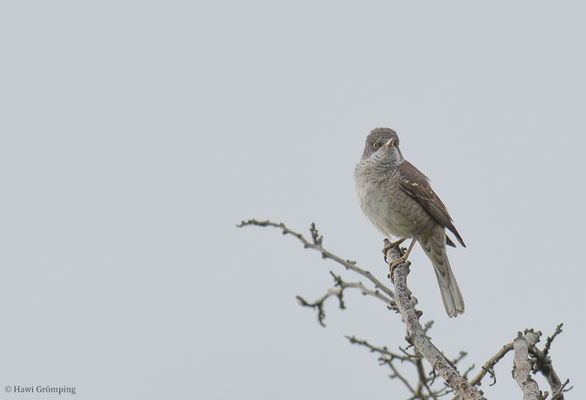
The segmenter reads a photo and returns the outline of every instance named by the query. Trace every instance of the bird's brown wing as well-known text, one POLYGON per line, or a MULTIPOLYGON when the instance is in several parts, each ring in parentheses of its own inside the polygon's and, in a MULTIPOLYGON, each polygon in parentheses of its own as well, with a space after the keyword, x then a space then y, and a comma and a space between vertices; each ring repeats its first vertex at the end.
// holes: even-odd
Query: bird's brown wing
POLYGON ((452 232, 463 247, 467 247, 454 225, 451 217, 446 207, 431 187, 427 177, 408 161, 405 161, 399 165, 399 170, 401 177, 400 186, 402 190, 418 202, 438 223, 452 232))

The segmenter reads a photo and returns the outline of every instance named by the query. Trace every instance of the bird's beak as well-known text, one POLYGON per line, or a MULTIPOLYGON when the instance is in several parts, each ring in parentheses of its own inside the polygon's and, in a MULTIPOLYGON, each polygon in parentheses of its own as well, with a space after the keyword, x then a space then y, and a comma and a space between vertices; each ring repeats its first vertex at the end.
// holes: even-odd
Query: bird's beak
POLYGON ((386 142, 385 147, 392 147, 394 145, 393 140, 392 138, 390 139, 386 142))

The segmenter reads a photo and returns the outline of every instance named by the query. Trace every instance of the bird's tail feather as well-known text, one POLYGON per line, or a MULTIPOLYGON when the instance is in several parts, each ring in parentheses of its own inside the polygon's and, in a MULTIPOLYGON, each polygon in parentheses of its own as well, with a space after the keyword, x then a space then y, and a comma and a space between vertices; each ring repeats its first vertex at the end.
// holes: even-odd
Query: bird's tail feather
POLYGON ((420 238, 419 241, 423 249, 432 262, 440 290, 442 298, 447 314, 451 317, 455 317, 459 314, 463 313, 465 308, 463 298, 452 270, 447 255, 445 233, 443 229, 434 229, 430 235, 426 235, 420 238))

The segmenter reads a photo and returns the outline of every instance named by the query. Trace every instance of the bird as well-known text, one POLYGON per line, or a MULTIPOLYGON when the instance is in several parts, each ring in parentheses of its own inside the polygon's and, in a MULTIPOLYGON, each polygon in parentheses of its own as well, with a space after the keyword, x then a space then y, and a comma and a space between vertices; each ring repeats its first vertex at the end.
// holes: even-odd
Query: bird
POLYGON ((453 221, 445 205, 431 187, 429 178, 403 157, 399 144, 399 138, 396 132, 389 128, 374 128, 368 135, 362 156, 354 170, 355 187, 359 203, 363 212, 376 228, 389 238, 395 237, 399 239, 386 247, 397 245, 410 238, 412 240, 408 249, 403 256, 391 264, 391 269, 407 259, 417 241, 432 263, 440 290, 445 309, 449 317, 454 317, 464 312, 464 301, 447 256, 446 245, 455 247, 455 243, 445 234, 448 229, 462 246, 466 246, 453 221))

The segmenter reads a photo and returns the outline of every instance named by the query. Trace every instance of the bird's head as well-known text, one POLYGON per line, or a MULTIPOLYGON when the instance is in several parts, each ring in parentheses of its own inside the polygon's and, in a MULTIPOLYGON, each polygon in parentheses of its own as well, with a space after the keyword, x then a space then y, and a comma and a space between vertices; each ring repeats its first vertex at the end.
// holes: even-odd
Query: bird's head
POLYGON ((364 151, 362 157, 362 161, 372 157, 382 160, 393 165, 398 165, 403 161, 403 157, 399 148, 399 139, 397 133, 393 130, 389 128, 374 128, 369 134, 366 139, 364 151))

